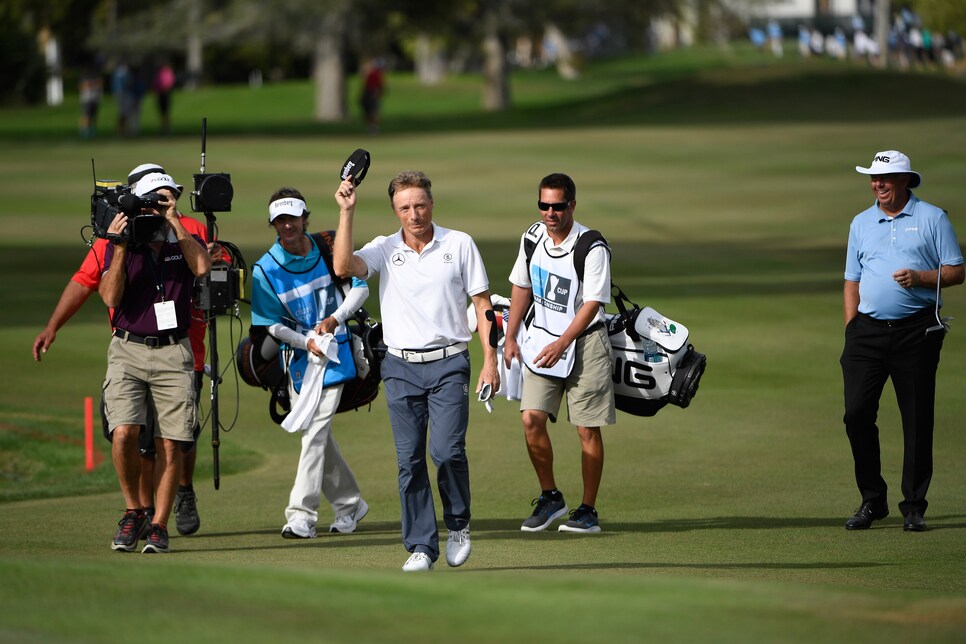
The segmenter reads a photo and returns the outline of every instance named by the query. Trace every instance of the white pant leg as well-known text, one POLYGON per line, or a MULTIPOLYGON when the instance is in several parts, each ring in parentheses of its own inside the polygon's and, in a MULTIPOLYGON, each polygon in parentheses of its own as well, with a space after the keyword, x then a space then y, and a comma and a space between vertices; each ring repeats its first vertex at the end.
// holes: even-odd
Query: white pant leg
POLYGON ((342 455, 335 437, 330 433, 325 449, 321 487, 322 493, 330 504, 336 516, 354 511, 358 506, 361 499, 360 489, 352 471, 342 455))
MULTIPOLYGON (((317 409, 308 428, 302 432, 302 446, 295 481, 290 493, 289 504, 285 511, 286 520, 302 519, 313 525, 317 523, 320 498, 323 492, 336 513, 356 507, 360 497, 358 486, 352 471, 341 455, 337 444, 331 434, 333 419, 341 397, 342 389, 341 385, 324 389, 317 409)), ((290 389, 294 402, 296 394, 290 389)))

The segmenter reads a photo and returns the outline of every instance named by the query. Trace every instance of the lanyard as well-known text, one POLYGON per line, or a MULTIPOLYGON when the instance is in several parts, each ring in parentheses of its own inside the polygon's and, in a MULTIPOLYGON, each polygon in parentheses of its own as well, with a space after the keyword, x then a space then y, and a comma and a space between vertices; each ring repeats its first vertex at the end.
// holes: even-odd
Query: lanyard
POLYGON ((160 266, 156 265, 157 263, 154 259, 154 253, 152 248, 148 248, 149 252, 147 258, 155 284, 156 290, 160 293, 162 303, 165 299, 164 280, 165 274, 165 263, 162 258, 164 245, 159 251, 158 255, 160 260, 160 266))

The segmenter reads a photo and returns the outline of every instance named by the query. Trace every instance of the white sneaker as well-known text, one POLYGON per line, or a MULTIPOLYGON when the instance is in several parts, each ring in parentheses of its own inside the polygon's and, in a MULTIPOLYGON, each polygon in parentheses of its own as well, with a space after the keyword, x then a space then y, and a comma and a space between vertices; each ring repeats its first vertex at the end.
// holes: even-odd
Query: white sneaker
POLYGON ((360 498, 355 510, 349 513, 336 516, 335 520, 330 526, 329 533, 341 533, 346 534, 354 532, 358 524, 368 513, 369 507, 365 501, 360 498))
POLYGON ((446 560, 449 566, 456 567, 460 566, 466 562, 469 557, 471 550, 470 531, 468 526, 463 529, 458 531, 449 530, 446 548, 446 560))
POLYGON ((426 553, 420 552, 414 552, 409 558, 402 568, 403 572, 427 572, 432 570, 434 566, 434 563, 426 553))
POLYGON ((295 519, 288 522, 282 529, 281 534, 283 538, 292 539, 304 539, 316 537, 316 526, 303 519, 295 519))

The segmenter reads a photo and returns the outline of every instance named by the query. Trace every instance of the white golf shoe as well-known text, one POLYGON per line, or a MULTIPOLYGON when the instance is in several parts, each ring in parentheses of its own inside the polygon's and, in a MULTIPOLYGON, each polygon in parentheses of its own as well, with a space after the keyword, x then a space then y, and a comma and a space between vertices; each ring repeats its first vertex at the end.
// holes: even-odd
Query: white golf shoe
POLYGON ((434 563, 426 553, 420 552, 414 552, 409 558, 402 568, 403 572, 427 572, 432 570, 434 566, 434 563))
POLYGON ((450 530, 448 536, 446 547, 446 560, 449 566, 454 567, 460 566, 466 562, 469 557, 471 550, 470 531, 468 526, 458 531, 450 530))
POLYGON ((282 537, 288 539, 307 539, 316 537, 316 526, 303 519, 293 519, 284 526, 281 532, 282 537))

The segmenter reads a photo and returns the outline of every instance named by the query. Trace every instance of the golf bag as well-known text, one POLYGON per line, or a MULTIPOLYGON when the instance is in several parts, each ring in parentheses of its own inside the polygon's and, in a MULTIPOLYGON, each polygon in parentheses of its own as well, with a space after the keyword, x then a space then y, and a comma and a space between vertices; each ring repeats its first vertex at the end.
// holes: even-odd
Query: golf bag
POLYGON ((629 300, 619 287, 612 285, 619 314, 607 314, 607 329, 614 353, 614 368, 613 375, 616 408, 632 415, 652 416, 669 403, 685 409, 690 405, 706 367, 707 358, 688 343, 689 331, 684 325, 665 317, 650 307, 641 308, 629 300))
MULTIPOLYGON (((266 327, 251 326, 249 336, 241 340, 236 349, 236 366, 243 381, 250 386, 259 387, 271 392, 269 407, 270 416, 275 423, 281 424, 291 408, 288 389, 289 378, 286 367, 291 356, 291 350, 282 348, 276 339, 269 334, 266 327)), ((342 397, 336 413, 340 413, 368 405, 377 397, 381 380, 381 364, 386 352, 381 323, 371 318, 365 308, 360 308, 346 322, 352 345, 352 352, 356 367, 356 377, 344 383, 342 397)), ((332 263, 331 248, 334 237, 333 230, 311 235, 317 244, 330 274, 335 275, 332 263)))
POLYGON ((286 357, 277 340, 268 333, 265 326, 252 326, 247 336, 236 346, 235 363, 241 378, 248 385, 265 389, 271 393, 269 408, 270 416, 275 423, 281 424, 291 407, 288 390, 288 375, 285 369, 286 357))
MULTIPOLYGON (((689 333, 686 327, 663 316, 652 308, 642 308, 629 300, 620 288, 611 282, 612 294, 619 313, 606 315, 607 330, 614 352, 614 370, 612 374, 617 409, 636 416, 652 416, 669 403, 684 408, 688 407, 696 392, 707 362, 706 356, 696 351, 692 345, 687 343, 689 333)), ((599 231, 587 230, 574 243, 573 260, 579 279, 583 279, 586 256, 593 247, 602 245, 609 250, 607 243, 599 231)), ((540 236, 541 226, 535 223, 524 237, 524 250, 528 268, 540 236)), ((529 324, 529 313, 524 321, 529 324)))
MULTIPOLYGON (((264 389, 271 393, 269 412, 273 421, 280 425, 291 408, 288 389, 288 374, 285 368, 290 354, 289 350, 282 349, 277 340, 268 333, 265 327, 252 326, 248 336, 242 339, 236 349, 236 364, 240 376, 246 384, 264 389)), ((357 374, 355 378, 344 383, 342 397, 336 413, 340 413, 368 405, 377 397, 381 380, 381 363, 387 351, 382 339, 382 327, 380 323, 370 318, 365 309, 361 309, 346 322, 350 331, 357 374)))

